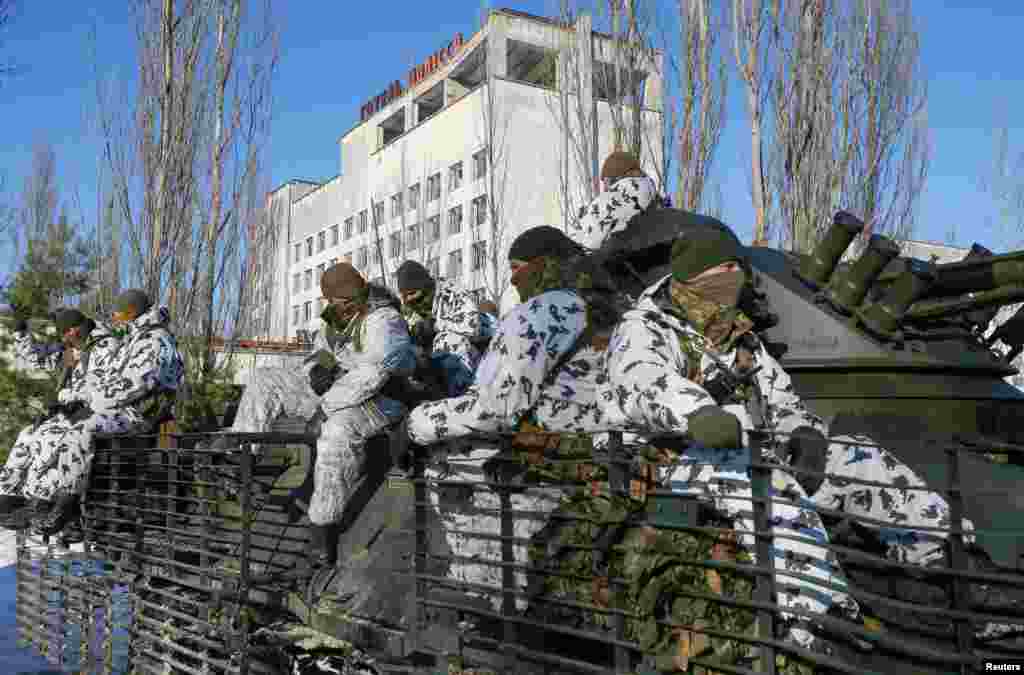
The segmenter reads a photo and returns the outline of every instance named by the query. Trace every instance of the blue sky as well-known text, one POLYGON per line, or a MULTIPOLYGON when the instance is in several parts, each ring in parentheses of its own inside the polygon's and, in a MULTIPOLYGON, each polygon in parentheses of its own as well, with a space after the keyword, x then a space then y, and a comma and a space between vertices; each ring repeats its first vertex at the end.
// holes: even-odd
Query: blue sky
MULTIPOLYGON (((363 3, 320 0, 276 3, 282 37, 281 63, 275 88, 275 115, 269 163, 274 186, 290 178, 325 179, 338 173, 337 137, 356 121, 361 103, 395 79, 404 79, 408 68, 448 42, 455 32, 472 33, 481 10, 480 0, 414 1, 363 3)), ((919 0, 915 4, 929 89, 928 117, 933 148, 930 172, 914 238, 942 241, 955 226, 957 244, 968 245, 976 239, 999 251, 1023 239, 1001 227, 998 207, 980 186, 979 179, 989 170, 994 152, 996 126, 1009 124, 1017 148, 1024 151, 1024 128, 1012 128, 1024 101, 1024 67, 1019 56, 1024 5, 1018 0, 919 0)), ((21 12, 2 49, 25 67, 24 73, 0 86, 0 172, 6 174, 8 186, 17 190, 30 167, 32 144, 42 138, 55 145, 66 199, 76 190, 88 218, 95 212, 95 179, 99 145, 87 122, 95 100, 94 69, 123 78, 134 77, 133 29, 126 0, 106 0, 52 4, 23 0, 21 12), (89 38, 94 26, 99 40, 89 38)), ((749 194, 749 138, 742 99, 734 93, 729 100, 728 120, 714 173, 725 195, 725 218, 745 240, 750 238, 752 219, 749 194)), ((538 14, 551 14, 553 0, 511 0, 500 5, 538 14)), ((9 250, 0 264, 0 275, 12 268, 9 250)))

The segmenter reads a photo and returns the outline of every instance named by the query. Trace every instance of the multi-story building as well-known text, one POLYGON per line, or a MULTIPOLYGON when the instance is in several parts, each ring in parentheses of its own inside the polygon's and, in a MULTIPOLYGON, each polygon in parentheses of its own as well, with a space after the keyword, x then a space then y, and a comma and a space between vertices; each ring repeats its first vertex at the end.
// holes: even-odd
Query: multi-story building
POLYGON ((661 55, 652 51, 623 75, 624 66, 614 67, 612 38, 593 31, 590 16, 582 15, 570 26, 509 10, 494 10, 482 28, 465 41, 461 35, 409 72, 407 87, 396 81, 362 107, 359 122, 339 138, 341 174, 320 185, 289 181, 268 197, 274 232, 265 235, 255 280, 258 318, 253 323, 255 336, 293 337, 311 325, 322 309, 318 278, 335 261, 350 261, 369 279, 391 283, 397 266, 407 258, 419 260, 436 274, 489 297, 499 296, 507 282, 505 250, 522 229, 543 224, 560 224, 582 204, 580 177, 596 175, 597 163, 614 148, 616 110, 629 118, 638 106, 641 133, 647 135, 642 160, 653 176, 661 165, 661 55), (626 79, 633 83, 627 105, 613 91, 626 79), (580 147, 596 138, 597 147, 587 152, 587 172, 580 168, 580 147))

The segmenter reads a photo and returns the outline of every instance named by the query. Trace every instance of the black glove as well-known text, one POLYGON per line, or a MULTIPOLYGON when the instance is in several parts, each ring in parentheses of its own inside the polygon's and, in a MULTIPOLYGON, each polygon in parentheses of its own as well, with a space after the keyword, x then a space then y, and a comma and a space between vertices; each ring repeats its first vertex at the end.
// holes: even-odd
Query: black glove
POLYGON ((701 408, 688 417, 688 434, 694 442, 706 448, 713 449, 734 449, 742 447, 742 429, 740 421, 736 416, 716 406, 707 405, 701 408))
POLYGON ((340 371, 339 367, 327 368, 320 364, 316 364, 310 371, 309 375, 311 387, 317 396, 322 396, 330 389, 337 377, 340 371))
POLYGON ((741 402, 737 395, 740 387, 752 384, 757 373, 762 369, 760 365, 741 375, 727 368, 719 368, 711 379, 704 383, 704 389, 708 392, 718 405, 723 405, 741 402))
POLYGON ((20 318, 15 321, 13 328, 14 332, 20 333, 28 331, 28 324, 26 319, 20 318))
MULTIPOLYGON (((820 473, 824 473, 826 467, 828 442, 825 436, 819 431, 809 426, 800 426, 793 430, 787 445, 789 455, 788 462, 791 467, 820 473)), ((824 480, 824 476, 816 476, 804 474, 796 474, 795 478, 809 496, 816 494, 824 480)))
POLYGON ((47 409, 45 414, 47 418, 52 417, 63 412, 67 405, 59 401, 52 401, 47 405, 47 409))
POLYGON ((81 401, 73 401, 64 405, 63 413, 70 423, 77 423, 86 419, 92 415, 92 411, 90 407, 81 401))
POLYGON ((434 337, 436 336, 436 329, 432 319, 427 318, 420 321, 413 326, 411 336, 414 344, 429 352, 432 349, 434 337))

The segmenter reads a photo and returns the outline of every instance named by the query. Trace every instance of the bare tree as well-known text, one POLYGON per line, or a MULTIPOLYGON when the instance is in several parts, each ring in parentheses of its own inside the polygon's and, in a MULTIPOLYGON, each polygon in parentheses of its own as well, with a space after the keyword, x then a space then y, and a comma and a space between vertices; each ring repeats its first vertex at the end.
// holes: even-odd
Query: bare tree
POLYGON ((842 207, 862 216, 869 230, 904 238, 909 235, 927 170, 928 148, 923 112, 926 95, 917 69, 918 49, 907 0, 857 0, 846 4, 831 0, 802 0, 788 4, 775 16, 776 56, 771 99, 774 121, 772 185, 776 215, 784 231, 778 233, 791 250, 807 250, 817 242, 834 211, 842 207))
MULTIPOLYGON (((240 329, 240 318, 255 286, 245 278, 256 268, 245 241, 263 236, 252 228, 271 225, 260 213, 264 207, 263 155, 269 135, 271 87, 278 60, 277 35, 270 3, 239 0, 197 0, 180 4, 170 0, 135 0, 133 6, 136 26, 139 78, 134 98, 120 103, 108 90, 98 89, 97 119, 104 141, 104 158, 128 244, 127 269, 131 281, 145 286, 154 297, 167 302, 179 332, 198 333, 199 343, 209 345, 211 337, 240 329)), ((205 347, 201 359, 203 371, 213 368, 213 352, 205 347)))
POLYGON ((508 226, 505 220, 505 207, 509 197, 510 149, 508 143, 509 118, 502 111, 508 109, 498 100, 497 83, 492 65, 488 59, 480 97, 480 116, 478 130, 478 145, 483 146, 471 160, 471 166, 466 168, 475 180, 480 170, 484 171, 485 191, 471 207, 468 216, 471 234, 470 261, 471 284, 474 289, 483 288, 486 297, 497 304, 510 283, 508 263, 505 257, 506 243, 504 233, 508 226), (479 211, 483 207, 486 218, 481 219, 479 211), (473 247, 482 247, 482 251, 473 247))
MULTIPOLYGON (((727 84, 726 52, 719 39, 726 25, 725 16, 712 17, 713 7, 708 0, 678 0, 678 14, 680 29, 680 58, 671 58, 672 68, 678 78, 680 92, 676 168, 676 206, 696 212, 706 205, 705 194, 711 169, 724 125, 727 84)), ((672 149, 665 148, 666 177, 671 163, 672 149)), ((667 137, 671 140, 674 134, 676 121, 669 121, 667 137)), ((669 105, 670 114, 665 117, 675 117, 676 104, 669 105)))
POLYGON ((599 158, 597 109, 593 96, 585 95, 593 90, 592 65, 593 57, 592 40, 590 34, 579 36, 577 20, 583 13, 573 0, 560 0, 555 21, 561 30, 557 30, 554 47, 557 69, 555 91, 545 100, 558 129, 561 142, 559 157, 559 199, 563 228, 567 228, 578 218, 578 207, 592 200, 597 195, 599 158))
POLYGON ((30 238, 37 239, 45 238, 56 221, 59 193, 57 182, 57 173, 56 152, 48 142, 38 142, 33 149, 31 169, 24 181, 22 195, 21 233, 26 240, 30 238))
POLYGON ((1024 237, 1024 151, 1014 149, 1009 128, 1002 126, 996 133, 994 139, 994 158, 992 167, 987 171, 983 186, 995 201, 998 207, 1003 237, 1009 240, 1011 248, 1017 248, 1024 237))
POLYGON ((848 75, 853 93, 844 117, 852 121, 856 136, 853 155, 844 187, 843 206, 861 215, 870 230, 903 238, 911 235, 921 193, 925 184, 930 157, 930 148, 924 111, 927 101, 927 77, 921 69, 919 37, 914 27, 910 0, 856 0, 848 17, 846 33, 856 40, 850 49, 861 56, 851 62, 856 65, 848 75))
MULTIPOLYGON (((3 43, 2 38, 13 22, 18 5, 17 0, 0 0, 0 47, 3 43)), ((2 83, 3 79, 16 73, 18 70, 13 61, 0 61, 0 83, 2 83)))
POLYGON ((553 89, 546 102, 560 137, 559 168, 559 198, 563 227, 568 228, 579 216, 579 207, 592 201, 599 192, 599 167, 602 159, 601 124, 606 118, 610 129, 610 149, 627 149, 653 168, 662 189, 669 182, 664 152, 666 145, 664 124, 654 129, 645 113, 644 94, 648 75, 660 75, 659 54, 652 46, 657 23, 655 0, 602 0, 595 2, 580 0, 560 0, 555 20, 558 27, 551 49, 555 63, 553 89), (595 39, 594 29, 602 28, 602 35, 595 39))
POLYGON ((744 85, 751 138, 751 177, 752 199, 755 216, 754 245, 765 245, 771 235, 768 218, 771 210, 770 170, 765 151, 768 146, 766 135, 765 120, 766 96, 770 89, 771 55, 773 47, 773 26, 778 24, 777 16, 780 10, 781 0, 770 0, 768 5, 762 0, 733 0, 733 49, 739 76, 744 85))

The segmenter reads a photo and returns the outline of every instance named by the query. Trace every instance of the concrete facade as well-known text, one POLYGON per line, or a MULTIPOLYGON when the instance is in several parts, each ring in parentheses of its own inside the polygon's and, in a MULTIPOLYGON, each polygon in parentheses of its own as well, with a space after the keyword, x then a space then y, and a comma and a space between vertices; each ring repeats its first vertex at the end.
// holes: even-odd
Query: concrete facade
MULTIPOLYGON (((400 95, 380 98, 372 113, 338 139, 342 174, 319 186, 291 181, 267 197, 274 231, 263 244, 256 296, 262 298, 251 334, 255 337, 290 338, 310 328, 322 309, 318 276, 335 261, 350 261, 369 278, 393 285, 393 274, 400 262, 411 257, 427 265, 435 274, 496 300, 507 285, 506 249, 521 230, 546 223, 564 227, 564 213, 573 213, 586 202, 586 186, 580 183, 579 158, 558 121, 563 100, 573 112, 591 110, 586 128, 596 120, 598 151, 590 153, 591 171, 613 148, 613 111, 593 75, 595 63, 607 70, 611 55, 609 39, 591 30, 589 17, 583 16, 568 30, 548 20, 505 10, 492 11, 485 26, 466 40, 453 56, 400 95), (555 82, 569 82, 563 93, 555 82)), ((641 128, 648 145, 641 160, 652 177, 661 165, 662 87, 659 64, 642 68, 641 128)))

